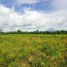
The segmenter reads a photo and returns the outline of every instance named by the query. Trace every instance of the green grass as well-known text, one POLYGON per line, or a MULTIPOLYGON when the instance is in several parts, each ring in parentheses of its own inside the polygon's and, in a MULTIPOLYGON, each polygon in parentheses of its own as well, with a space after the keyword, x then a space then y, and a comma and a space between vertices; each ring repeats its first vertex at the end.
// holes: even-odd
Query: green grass
POLYGON ((67 35, 63 35, 59 34, 60 35, 54 34, 56 35, 42 34, 2 34, 4 35, 0 35, 0 67, 67 67, 67 51, 66 53, 67 49, 67 35))

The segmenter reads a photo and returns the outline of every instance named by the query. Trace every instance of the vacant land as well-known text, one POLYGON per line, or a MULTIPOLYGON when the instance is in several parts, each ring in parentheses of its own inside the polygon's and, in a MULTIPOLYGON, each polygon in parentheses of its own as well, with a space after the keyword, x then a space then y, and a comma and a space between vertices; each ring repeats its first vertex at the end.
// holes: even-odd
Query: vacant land
POLYGON ((4 35, 0 35, 0 67, 67 67, 67 51, 66 53, 67 49, 67 35, 60 35, 62 34, 57 35, 57 34, 54 35, 50 34, 52 35, 44 34, 2 34, 4 35))

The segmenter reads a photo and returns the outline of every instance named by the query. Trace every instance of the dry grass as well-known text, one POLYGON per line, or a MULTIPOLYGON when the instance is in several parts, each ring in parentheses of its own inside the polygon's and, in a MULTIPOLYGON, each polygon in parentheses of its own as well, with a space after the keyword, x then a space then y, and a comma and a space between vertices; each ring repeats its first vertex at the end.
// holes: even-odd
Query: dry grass
POLYGON ((3 34, 5 35, 0 35, 0 67, 67 67, 67 51, 66 53, 67 49, 67 35, 60 35, 62 34, 58 35, 54 35, 40 34, 3 34))

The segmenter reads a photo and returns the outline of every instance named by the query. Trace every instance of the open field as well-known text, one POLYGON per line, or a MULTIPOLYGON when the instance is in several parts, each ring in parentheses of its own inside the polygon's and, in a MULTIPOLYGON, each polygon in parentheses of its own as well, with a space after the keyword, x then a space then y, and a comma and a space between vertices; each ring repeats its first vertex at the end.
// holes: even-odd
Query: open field
POLYGON ((54 35, 50 34, 52 35, 46 34, 2 34, 4 35, 0 35, 0 67, 67 67, 67 51, 66 53, 67 49, 67 35, 56 34, 54 35))

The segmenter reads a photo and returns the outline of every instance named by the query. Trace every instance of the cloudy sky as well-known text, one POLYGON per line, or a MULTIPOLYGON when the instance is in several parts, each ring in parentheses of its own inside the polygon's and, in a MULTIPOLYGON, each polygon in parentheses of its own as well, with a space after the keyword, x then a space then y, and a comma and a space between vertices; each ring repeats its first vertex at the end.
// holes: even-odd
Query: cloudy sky
POLYGON ((2 29, 4 31, 15 31, 19 29, 23 31, 34 31, 38 29, 38 30, 43 31, 50 30, 48 31, 59 30, 67 30, 67 0, 0 0, 0 30, 2 29))

